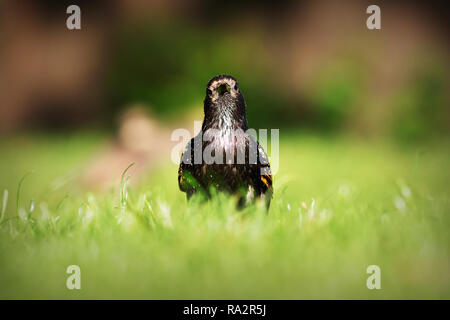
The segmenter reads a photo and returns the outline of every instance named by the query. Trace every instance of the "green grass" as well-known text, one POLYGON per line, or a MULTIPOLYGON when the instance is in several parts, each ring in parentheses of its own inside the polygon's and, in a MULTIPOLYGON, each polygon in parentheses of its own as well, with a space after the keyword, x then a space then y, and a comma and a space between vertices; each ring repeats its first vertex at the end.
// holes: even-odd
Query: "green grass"
POLYGON ((233 200, 222 196, 203 204, 194 202, 188 205, 177 185, 177 166, 169 161, 136 183, 130 184, 125 173, 121 184, 104 193, 89 193, 78 186, 76 177, 83 164, 104 140, 101 134, 70 135, 62 137, 40 135, 5 138, 0 143, 0 212, 2 208, 4 190, 8 190, 8 199, 4 217, 0 225, 0 298, 123 298, 164 299, 168 298, 249 299, 359 298, 363 299, 404 298, 450 298, 450 250, 449 144, 445 141, 418 146, 399 147, 383 141, 364 141, 347 137, 329 138, 281 133, 279 172, 274 177, 275 194, 268 214, 258 205, 236 212, 233 200), (368 290, 366 268, 373 264, 381 267, 381 290, 368 290), (68 290, 66 268, 74 264, 81 267, 81 290, 68 290), (16 204, 19 181, 29 172, 21 183, 17 209, 16 204))

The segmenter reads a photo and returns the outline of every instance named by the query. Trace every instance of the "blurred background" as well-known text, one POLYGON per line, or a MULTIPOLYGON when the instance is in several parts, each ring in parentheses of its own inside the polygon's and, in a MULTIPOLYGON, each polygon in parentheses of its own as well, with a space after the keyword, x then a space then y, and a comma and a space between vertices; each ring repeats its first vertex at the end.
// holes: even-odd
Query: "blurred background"
POLYGON ((27 132, 49 132, 56 136, 71 132, 95 130, 110 134, 114 137, 87 174, 94 184, 112 172, 103 168, 120 168, 136 158, 143 157, 147 166, 168 154, 171 130, 177 127, 193 128, 193 119, 202 120, 202 106, 207 80, 218 74, 230 74, 238 79, 247 102, 249 126, 255 128, 278 128, 329 135, 347 133, 367 139, 386 138, 402 144, 445 137, 450 133, 448 10, 444 3, 420 1, 376 1, 381 8, 381 30, 367 30, 366 25, 366 9, 373 1, 350 0, 346 1, 239 1, 215 2, 204 0, 183 1, 179 0, 41 1, 1 1, 0 33, 0 137, 4 138, 27 132), (72 3, 81 7, 81 30, 66 29, 67 8, 72 3))

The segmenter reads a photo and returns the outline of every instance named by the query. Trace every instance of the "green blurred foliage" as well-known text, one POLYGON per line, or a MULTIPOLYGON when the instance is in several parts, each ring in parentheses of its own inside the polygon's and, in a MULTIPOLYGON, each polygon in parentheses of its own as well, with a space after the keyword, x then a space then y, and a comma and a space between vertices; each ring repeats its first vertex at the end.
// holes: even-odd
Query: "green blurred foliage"
POLYGON ((394 135, 400 141, 405 142, 424 139, 448 134, 449 130, 449 117, 448 108, 449 106, 448 93, 445 85, 446 81, 446 71, 440 66, 435 64, 431 66, 426 66, 417 72, 411 84, 401 92, 398 95, 393 102, 393 107, 396 112, 391 128, 394 135))
POLYGON ((351 113, 355 108, 362 91, 362 85, 366 79, 361 69, 361 65, 354 60, 346 59, 337 59, 321 69, 322 70, 315 78, 311 79, 311 85, 310 94, 308 98, 315 111, 314 120, 322 130, 333 131, 342 128, 345 124, 351 113))
POLYGON ((248 111, 249 119, 254 120, 258 125, 273 124, 273 116, 280 113, 277 108, 285 99, 270 82, 264 80, 268 73, 268 63, 258 36, 254 34, 250 37, 243 35, 228 35, 219 29, 203 29, 179 25, 149 26, 143 23, 125 26, 119 36, 118 47, 114 55, 109 82, 111 104, 116 111, 133 103, 146 103, 160 116, 167 117, 179 116, 180 112, 193 107, 202 107, 207 80, 218 74, 230 74, 237 78, 241 84, 244 83, 246 89, 244 93, 248 105, 253 105, 248 111))
MULTIPOLYGON (((248 106, 247 115, 250 127, 279 128, 283 127, 308 128, 331 133, 341 130, 359 130, 349 125, 360 119, 372 117, 370 100, 377 96, 368 85, 371 75, 369 71, 373 68, 361 54, 338 55, 326 60, 307 81, 306 88, 297 92, 281 83, 280 66, 284 63, 267 51, 266 34, 260 30, 246 27, 238 32, 222 28, 220 24, 205 27, 171 21, 147 23, 135 21, 122 26, 115 41, 116 47, 113 54, 108 79, 110 113, 112 121, 119 111, 135 103, 141 103, 148 106, 162 119, 177 119, 193 108, 202 108, 206 82, 217 74, 231 74, 239 80, 248 106)), ((411 64, 411 70, 420 67, 420 71, 412 72, 412 77, 390 94, 381 96, 380 105, 387 105, 389 116, 375 121, 370 130, 379 133, 385 131, 400 141, 431 137, 441 134, 448 134, 448 98, 447 85, 448 77, 445 72, 445 62, 441 57, 430 64, 419 59, 411 64)))

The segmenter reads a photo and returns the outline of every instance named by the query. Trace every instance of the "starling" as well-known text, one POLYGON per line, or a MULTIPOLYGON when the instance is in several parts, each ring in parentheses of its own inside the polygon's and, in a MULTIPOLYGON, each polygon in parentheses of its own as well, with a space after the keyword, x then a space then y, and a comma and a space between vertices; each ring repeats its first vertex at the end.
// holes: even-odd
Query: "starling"
POLYGON ((180 190, 186 193, 189 200, 193 194, 200 192, 210 197, 214 191, 225 192, 237 196, 238 200, 238 207, 242 207, 259 199, 264 199, 267 209, 269 207, 273 192, 271 172, 267 154, 251 134, 247 133, 248 127, 246 117, 246 106, 244 98, 240 90, 236 79, 228 75, 220 75, 211 79, 207 85, 204 103, 204 118, 201 132, 188 143, 181 157, 181 162, 178 172, 178 181, 180 190))

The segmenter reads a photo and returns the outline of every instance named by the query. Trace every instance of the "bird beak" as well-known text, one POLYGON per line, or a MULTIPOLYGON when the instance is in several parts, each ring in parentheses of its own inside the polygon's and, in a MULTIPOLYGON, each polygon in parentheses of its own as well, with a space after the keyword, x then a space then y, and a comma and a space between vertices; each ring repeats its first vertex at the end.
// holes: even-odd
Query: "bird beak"
POLYGON ((220 96, 224 95, 226 92, 230 93, 230 89, 229 85, 225 84, 221 84, 217 89, 217 92, 219 95, 220 96))

